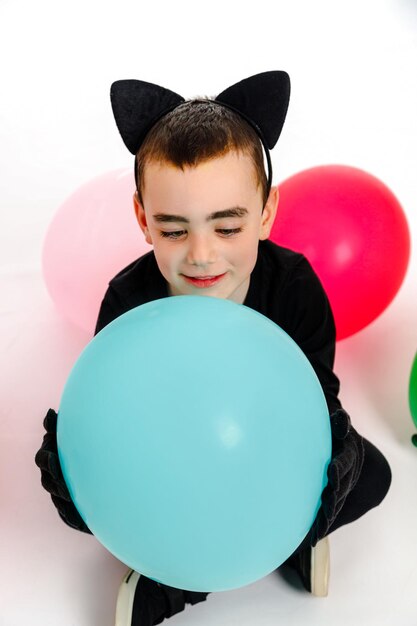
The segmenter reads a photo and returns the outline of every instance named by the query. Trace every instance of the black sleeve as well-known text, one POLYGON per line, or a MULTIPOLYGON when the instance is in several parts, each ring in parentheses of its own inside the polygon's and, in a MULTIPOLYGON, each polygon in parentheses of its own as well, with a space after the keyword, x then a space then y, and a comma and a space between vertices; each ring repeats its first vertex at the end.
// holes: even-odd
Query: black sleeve
POLYGON ((35 456, 35 462, 41 471, 41 483, 44 489, 49 493, 54 504, 62 520, 71 528, 91 534, 91 532, 80 515, 70 496, 62 471, 58 454, 57 443, 57 414, 53 409, 49 409, 45 417, 43 422, 46 433, 44 436, 41 447, 37 452, 35 456))
POLYGON ((128 310, 121 302, 115 289, 110 284, 101 303, 94 334, 95 335, 107 325, 128 310))
POLYGON ((342 406, 338 398, 340 385, 339 381, 333 370, 335 351, 336 332, 334 320, 330 304, 321 282, 308 261, 305 257, 301 257, 293 270, 289 275, 280 296, 285 312, 284 321, 281 325, 284 329, 297 343, 309 360, 317 375, 322 386, 330 413, 334 412, 342 406))
MULTIPOLYGON (((44 426, 47 431, 40 449, 36 452, 35 461, 41 471, 41 482, 44 489, 48 491, 55 506, 61 518, 68 526, 84 532, 91 533, 81 517, 72 500, 62 473, 58 454, 56 432, 58 414, 50 408, 44 421, 44 426)), ((101 304, 94 335, 128 309, 125 305, 123 306, 114 288, 110 284, 101 304)))

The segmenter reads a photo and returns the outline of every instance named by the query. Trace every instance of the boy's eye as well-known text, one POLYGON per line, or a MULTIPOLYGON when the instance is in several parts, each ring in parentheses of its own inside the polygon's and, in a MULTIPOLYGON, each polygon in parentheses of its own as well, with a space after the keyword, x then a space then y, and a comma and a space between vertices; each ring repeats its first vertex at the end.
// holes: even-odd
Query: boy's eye
MULTIPOLYGON (((234 228, 230 228, 216 229, 216 233, 220 234, 223 237, 230 237, 241 232, 244 229, 241 227, 234 228)), ((182 236, 186 234, 186 230, 180 230, 176 231, 160 231, 160 235, 164 238, 174 239, 173 240, 181 238, 182 236)))
POLYGON ((216 229, 216 232, 220 234, 225 237, 229 237, 242 231, 242 228, 240 227, 236 228, 226 229, 216 229))
POLYGON ((160 231, 160 235, 165 238, 177 239, 182 236, 185 232, 184 230, 181 230, 177 231, 160 231))

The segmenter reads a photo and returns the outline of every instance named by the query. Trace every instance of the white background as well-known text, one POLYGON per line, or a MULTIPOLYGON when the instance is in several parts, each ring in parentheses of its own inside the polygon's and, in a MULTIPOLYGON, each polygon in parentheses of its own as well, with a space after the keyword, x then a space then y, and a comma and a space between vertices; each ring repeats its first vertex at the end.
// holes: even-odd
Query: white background
MULTIPOLYGON (((286 125, 273 157, 275 182, 313 165, 339 163, 364 168, 387 184, 403 204, 414 242, 417 235, 416 165, 417 127, 417 3, 413 0, 324 1, 303 0, 247 3, 212 0, 208 3, 166 2, 44 1, 0 1, 0 186, 1 375, 0 492, 0 626, 111 626, 118 585, 125 568, 93 538, 68 529, 58 517, 48 495, 42 489, 33 458, 43 436, 42 419, 48 407, 58 408, 63 385, 75 360, 90 337, 60 318, 47 294, 41 274, 40 258, 44 234, 59 205, 81 184, 109 170, 134 165, 115 128, 109 101, 109 85, 118 78, 138 78, 161 84, 187 97, 215 94, 248 75, 272 69, 286 69, 292 78, 292 98, 286 125)), ((212 595, 204 602, 171 618, 170 624, 354 625, 385 625, 414 626, 417 622, 417 451, 409 441, 414 430, 407 403, 407 389, 412 360, 417 348, 416 300, 416 257, 413 250, 408 274, 394 302, 372 325, 337 346, 336 370, 342 382, 342 400, 358 430, 384 451, 393 469, 392 489, 381 507, 331 536, 332 566, 329 597, 320 600, 292 586, 276 573, 242 589, 212 595)))

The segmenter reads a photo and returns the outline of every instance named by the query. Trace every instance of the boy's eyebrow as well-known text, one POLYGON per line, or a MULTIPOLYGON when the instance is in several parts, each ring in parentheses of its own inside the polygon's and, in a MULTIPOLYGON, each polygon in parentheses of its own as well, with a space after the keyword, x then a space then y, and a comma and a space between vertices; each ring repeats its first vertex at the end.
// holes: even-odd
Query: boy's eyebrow
MULTIPOLYGON (((224 218, 243 217, 248 214, 248 210, 243 207, 236 206, 226 209, 217 211, 210 214, 205 220, 208 221, 224 218)), ((153 216, 154 220, 159 223, 174 222, 189 223, 188 219, 182 216, 162 213, 158 213, 153 216)))

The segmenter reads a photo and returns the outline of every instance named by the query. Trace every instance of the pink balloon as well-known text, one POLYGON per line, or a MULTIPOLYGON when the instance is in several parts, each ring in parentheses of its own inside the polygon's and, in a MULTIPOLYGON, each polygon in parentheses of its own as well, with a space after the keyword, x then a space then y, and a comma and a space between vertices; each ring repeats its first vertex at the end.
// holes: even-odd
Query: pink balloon
POLYGON ((410 235, 405 215, 399 202, 392 192, 377 178, 359 169, 341 165, 330 165, 316 167, 302 171, 284 181, 279 187, 280 197, 277 214, 270 237, 276 243, 303 253, 308 259, 317 273, 327 293, 334 313, 338 340, 356 333, 378 317, 394 298, 402 283, 407 269, 410 253, 410 235))
POLYGON ((110 279, 132 261, 151 249, 145 241, 134 214, 132 197, 135 189, 132 169, 112 171, 93 179, 80 187, 64 202, 55 215, 47 231, 43 247, 42 261, 44 278, 48 290, 59 312, 73 323, 93 334, 100 305, 110 279))

